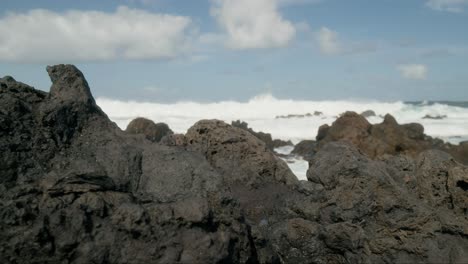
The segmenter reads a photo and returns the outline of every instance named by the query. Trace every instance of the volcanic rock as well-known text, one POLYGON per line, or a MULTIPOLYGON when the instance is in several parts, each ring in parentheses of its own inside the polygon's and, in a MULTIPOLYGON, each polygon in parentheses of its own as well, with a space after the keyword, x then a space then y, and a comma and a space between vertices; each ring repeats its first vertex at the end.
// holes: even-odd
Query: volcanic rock
POLYGON ((96 106, 81 72, 69 65, 61 65, 48 68, 53 82, 53 93, 48 94, 5 77, 0 82, 0 101, 3 107, 0 113, 0 148, 2 155, 0 162, 1 177, 0 188, 0 263, 50 263, 67 261, 71 263, 186 263, 243 262, 256 261, 248 227, 242 222, 239 208, 220 182, 222 178, 200 154, 146 143, 144 139, 124 133, 96 106))
POLYGON ((125 131, 131 134, 142 134, 149 140, 153 142, 159 142, 164 137, 168 135, 172 135, 173 132, 166 123, 158 123, 156 124, 151 120, 144 118, 136 118, 129 123, 125 131))
POLYGON ((330 127, 326 125, 320 128, 317 137, 317 148, 320 148, 329 142, 338 141, 344 141, 353 144, 371 158, 379 157, 385 154, 395 155, 398 154, 406 154, 414 157, 423 151, 434 148, 440 148, 444 145, 442 141, 431 138, 425 135, 423 126, 415 123, 402 125, 398 124, 394 117, 388 114, 384 117, 384 121, 380 124, 372 125, 362 116, 352 112, 346 112, 333 123, 330 127))
POLYGON ((360 115, 366 118, 371 117, 377 116, 376 115, 376 113, 372 110, 367 110, 363 112, 360 115))
POLYGON ((239 120, 231 122, 233 123, 230 124, 235 127, 240 128, 249 132, 261 140, 265 143, 268 149, 273 150, 280 147, 293 145, 291 141, 285 141, 278 139, 274 139, 273 141, 271 134, 267 133, 259 132, 254 131, 253 129, 249 128, 247 123, 239 120))
POLYGON ((385 140, 378 135, 402 133, 406 140, 425 140, 421 126, 400 126, 390 117, 377 129, 353 114, 337 123, 353 135, 344 142, 330 142, 344 136, 335 125, 322 129, 323 135, 318 152, 313 155, 307 175, 309 181, 298 181, 284 162, 277 158, 264 142, 249 132, 217 120, 202 120, 189 129, 186 135, 166 135, 160 144, 149 144, 144 137, 123 132, 97 107, 81 72, 70 65, 51 66, 54 93, 44 93, 8 77, 0 79, 0 175, 0 263, 344 263, 464 263, 468 256, 468 229, 467 214, 468 168, 454 161, 447 153, 436 150, 422 151, 410 156, 401 151, 392 156, 386 153, 373 160, 353 145, 366 146, 367 137, 377 137, 385 147, 398 138, 391 135, 385 140))
POLYGON ((316 143, 316 141, 312 140, 303 140, 294 146, 294 148, 291 153, 292 154, 298 155, 302 157, 306 160, 310 160, 310 159, 313 155, 315 151, 316 143))
POLYGON ((245 130, 227 124, 221 121, 215 120, 203 120, 198 122, 188 130, 185 136, 188 144, 187 149, 203 154, 213 167, 217 168, 226 179, 227 181, 249 185, 276 181, 291 184, 298 180, 288 167, 286 163, 274 155, 268 148, 264 142, 245 130))
POLYGON ((447 118, 447 115, 436 115, 434 116, 430 115, 426 115, 421 119, 426 119, 441 120, 447 118))

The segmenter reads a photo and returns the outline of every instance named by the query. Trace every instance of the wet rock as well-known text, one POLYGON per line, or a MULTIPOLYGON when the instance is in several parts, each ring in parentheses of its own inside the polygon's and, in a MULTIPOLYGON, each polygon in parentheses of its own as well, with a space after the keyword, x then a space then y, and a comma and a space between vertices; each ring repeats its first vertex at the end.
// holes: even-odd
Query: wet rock
POLYGON ((141 134, 145 136, 149 140, 153 142, 160 142, 163 137, 174 134, 167 124, 163 123, 155 123, 151 120, 144 118, 136 118, 129 123, 125 131, 131 134, 141 134))

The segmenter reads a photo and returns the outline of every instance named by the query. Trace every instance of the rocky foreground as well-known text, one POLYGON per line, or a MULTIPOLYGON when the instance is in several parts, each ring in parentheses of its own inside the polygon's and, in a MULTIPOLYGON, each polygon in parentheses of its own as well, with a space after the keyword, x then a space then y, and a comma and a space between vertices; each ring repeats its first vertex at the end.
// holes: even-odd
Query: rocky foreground
MULTIPOLYGON (((388 117, 382 126, 371 126, 352 113, 346 115, 354 121, 347 124, 340 119, 331 127, 322 127, 317 142, 302 145, 303 149, 313 148, 307 173, 308 181, 298 181, 283 161, 279 159, 263 141, 244 128, 235 127, 216 120, 204 120, 197 123, 184 135, 173 134, 169 129, 165 136, 150 133, 144 119, 134 125, 136 130, 121 131, 95 103, 87 83, 81 72, 72 65, 59 65, 46 68, 53 84, 49 93, 36 90, 9 77, 0 79, 0 235, 0 263, 468 263, 468 168, 454 160, 450 154, 427 145, 393 144, 384 133, 394 121, 388 117)), ((405 127, 398 138, 425 140, 421 127, 413 125, 405 127)))

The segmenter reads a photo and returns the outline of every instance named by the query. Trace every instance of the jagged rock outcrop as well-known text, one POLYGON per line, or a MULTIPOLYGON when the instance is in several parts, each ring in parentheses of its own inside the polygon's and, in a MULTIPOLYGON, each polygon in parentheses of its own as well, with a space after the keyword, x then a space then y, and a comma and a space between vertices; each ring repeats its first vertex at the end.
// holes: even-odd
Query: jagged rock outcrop
POLYGON ((53 82, 51 93, 47 94, 8 78, 0 80, 0 101, 4 107, 0 112, 0 148, 2 152, 0 163, 1 174, 0 189, 0 263, 60 262, 67 260, 72 263, 208 263, 228 261, 243 262, 255 259, 248 227, 243 222, 238 205, 220 183, 221 178, 202 156, 194 153, 146 143, 144 139, 124 133, 96 106, 81 72, 72 65, 60 65, 47 68, 53 82))
POLYGON ((273 150, 280 147, 286 146, 293 145, 291 141, 285 141, 278 139, 274 139, 273 141, 271 134, 262 132, 257 132, 250 128, 249 128, 247 123, 239 120, 235 121, 232 121, 231 125, 238 128, 245 130, 249 132, 256 137, 261 140, 265 143, 268 149, 273 150))
POLYGON ((136 118, 129 123, 125 131, 131 134, 141 134, 145 136, 149 140, 153 142, 160 142, 163 137, 174 134, 167 124, 163 123, 155 123, 151 120, 144 118, 136 118))
POLYGON ((275 181, 290 184, 294 183, 297 179, 288 167, 286 163, 272 153, 267 147, 265 143, 246 130, 231 126, 219 120, 203 120, 198 122, 188 130, 185 136, 188 143, 188 149, 198 152, 203 154, 213 167, 217 168, 226 179, 228 181, 245 185, 258 184, 262 184, 275 181))
POLYGON ((404 157, 394 156, 386 156, 387 162, 371 160, 354 147, 343 142, 334 142, 325 145, 313 158, 307 176, 310 182, 324 186, 327 203, 320 211, 322 225, 331 224, 325 228, 328 238, 324 240, 328 246, 344 252, 344 258, 353 263, 382 263, 387 261, 393 263, 463 263, 467 256, 468 242, 467 244, 468 223, 466 215, 466 190, 455 185, 457 181, 465 182, 468 175, 465 167, 452 161, 445 153, 433 150, 421 153, 416 161, 404 157), (339 224, 334 230, 337 234, 330 233, 329 227, 339 224))
MULTIPOLYGON (((264 142, 249 132, 216 120, 203 120, 197 123, 184 135, 167 135, 157 144, 151 144, 142 136, 123 132, 96 106, 82 73, 72 65, 59 65, 48 68, 53 82, 53 93, 44 93, 8 77, 0 79, 0 226, 0 263, 328 263, 463 263, 468 257, 467 201, 468 169, 455 161, 446 153, 436 150, 423 151, 415 156, 384 154, 372 160, 351 144, 356 141, 323 143, 311 159, 306 181, 298 181, 283 161, 279 160, 264 142)), ((409 138, 422 138, 421 126, 405 126, 409 138)), ((336 132, 332 125, 324 130, 324 140, 336 132)), ((349 128, 349 132, 364 140, 359 129, 349 128)), ((364 121, 358 127, 368 127, 364 121)))
POLYGON ((420 153, 426 150, 433 149, 438 149, 453 155, 456 160, 464 164, 468 164, 468 160, 464 155, 464 145, 454 145, 445 143, 441 140, 430 137, 424 134, 424 128, 422 125, 415 123, 399 125, 392 115, 387 114, 382 123, 373 125, 368 122, 364 117, 353 112, 346 112, 333 123, 332 126, 324 125, 320 127, 316 138, 317 142, 316 150, 321 148, 329 142, 342 141, 350 143, 358 148, 371 158, 376 158, 387 154, 391 155, 404 154, 414 158, 420 153))

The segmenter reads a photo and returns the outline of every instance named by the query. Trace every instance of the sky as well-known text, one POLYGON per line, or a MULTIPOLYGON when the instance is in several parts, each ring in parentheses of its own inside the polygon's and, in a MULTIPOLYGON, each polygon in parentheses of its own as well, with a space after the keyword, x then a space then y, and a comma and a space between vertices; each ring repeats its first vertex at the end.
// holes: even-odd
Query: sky
POLYGON ((259 94, 271 94, 278 98, 313 100, 351 99, 356 100, 437 100, 468 101, 468 0, 189 0, 4 0, 0 0, 0 76, 9 75, 38 89, 48 91, 51 84, 45 69, 46 65, 64 63, 77 65, 84 73, 95 97, 123 100, 162 102, 187 101, 207 102, 225 100, 245 101, 259 94))

